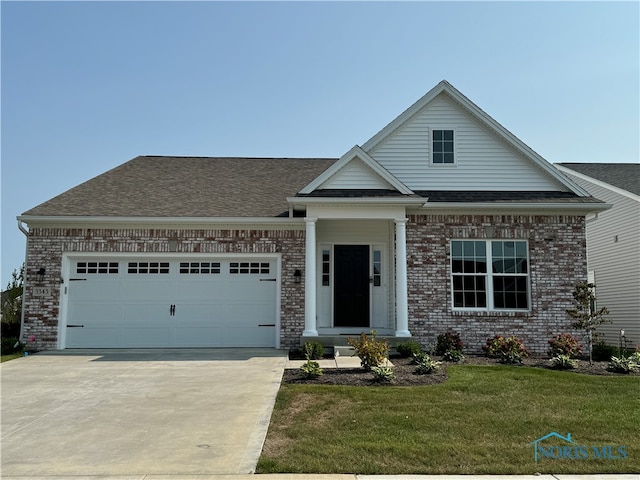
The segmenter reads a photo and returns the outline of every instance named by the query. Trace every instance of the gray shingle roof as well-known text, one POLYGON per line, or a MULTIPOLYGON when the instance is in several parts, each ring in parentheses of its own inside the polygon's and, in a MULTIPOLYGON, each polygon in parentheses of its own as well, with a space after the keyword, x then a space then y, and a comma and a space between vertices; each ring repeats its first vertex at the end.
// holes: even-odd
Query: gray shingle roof
POLYGON ((577 172, 625 190, 634 194, 640 195, 640 163, 558 163, 560 165, 577 172))
POLYGON ((277 217, 288 213, 287 196, 293 196, 338 159, 243 158, 139 156, 115 168, 61 194, 25 212, 28 216, 94 216, 151 217, 277 217))

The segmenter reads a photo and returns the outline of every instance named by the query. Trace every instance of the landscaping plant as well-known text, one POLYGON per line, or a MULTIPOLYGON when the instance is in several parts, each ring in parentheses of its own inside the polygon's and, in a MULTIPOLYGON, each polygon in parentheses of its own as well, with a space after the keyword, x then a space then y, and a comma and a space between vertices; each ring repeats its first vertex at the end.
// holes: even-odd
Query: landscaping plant
POLYGON ((422 375, 432 373, 439 369, 441 362, 435 361, 426 353, 414 354, 414 363, 416 364, 416 368, 415 373, 422 375))
POLYGON ((371 371, 373 375, 375 381, 381 383, 392 383, 395 378, 395 376, 391 367, 387 365, 388 366, 375 366, 371 367, 371 371))
POLYGON ((306 359, 309 360, 318 360, 323 358, 324 352, 324 346, 318 341, 306 341, 303 347, 303 351, 306 359))
POLYGON ((549 347, 548 354, 552 357, 560 355, 565 355, 569 357, 575 357, 582 354, 582 348, 577 338, 570 334, 559 334, 548 341, 549 347))
POLYGON ((640 366, 636 360, 633 356, 627 357, 622 356, 620 357, 612 356, 608 366, 608 370, 618 373, 628 373, 635 372, 640 366))
POLYGON ((571 369, 576 368, 578 364, 577 360, 573 360, 569 355, 565 354, 559 354, 551 358, 550 363, 551 361, 551 367, 555 369, 571 369))
POLYGON ((323 371, 320 366, 318 362, 310 359, 307 360, 300 368, 306 378, 315 378, 322 375, 323 371))
POLYGON ((514 336, 504 338, 502 335, 497 335, 486 340, 486 344, 481 347, 487 356, 493 358, 498 358, 501 363, 510 364, 518 364, 522 363, 523 358, 527 357, 531 354, 526 348, 520 339, 514 336))
POLYGON ((415 340, 411 340, 406 342, 401 342, 396 345, 396 350, 398 354, 402 357, 406 358, 413 357, 414 354, 423 352, 423 348, 421 344, 415 340))
POLYGON ((347 343, 355 349, 355 355, 359 357, 361 362, 361 365, 365 370, 370 371, 372 367, 378 367, 382 365, 388 360, 389 350, 389 346, 386 340, 376 340, 376 331, 371 331, 371 336, 369 337, 363 332, 358 339, 348 338, 347 343))
POLYGON ((597 327, 610 321, 606 317, 609 313, 608 309, 604 307, 598 309, 596 305, 595 284, 586 282, 579 282, 574 289, 573 296, 575 303, 575 308, 566 310, 567 314, 575 321, 571 326, 575 329, 583 331, 587 342, 590 364, 593 364, 593 345, 597 335, 596 331, 597 327))

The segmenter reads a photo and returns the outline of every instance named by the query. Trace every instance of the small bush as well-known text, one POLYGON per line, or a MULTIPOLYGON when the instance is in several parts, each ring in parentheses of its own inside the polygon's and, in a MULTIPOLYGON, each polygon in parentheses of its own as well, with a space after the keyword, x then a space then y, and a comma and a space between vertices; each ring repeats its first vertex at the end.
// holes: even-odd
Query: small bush
POLYGON ((1 347, 0 345, 2 355, 7 355, 22 351, 25 345, 18 341, 17 337, 3 337, 1 340, 1 347))
POLYGON ((623 373, 627 374, 633 372, 637 370, 639 366, 633 357, 619 357, 611 356, 610 362, 608 366, 608 370, 618 373, 623 373))
POLYGON ((419 353, 423 352, 422 345, 418 342, 414 340, 410 340, 412 341, 402 342, 397 344, 396 349, 397 353, 402 357, 407 358, 412 357, 415 353, 419 353))
POLYGON ((434 361, 429 355, 424 353, 414 355, 414 362, 416 365, 415 373, 423 375, 432 373, 439 369, 441 362, 434 361))
POLYGON ((459 362, 463 361, 465 357, 464 356, 461 351, 455 350, 447 350, 443 355, 443 360, 444 360, 448 362, 459 362))
POLYGON ((320 376, 324 373, 318 362, 309 359, 299 368, 304 374, 306 378, 315 378, 320 376))
POLYGON ((370 368, 375 381, 381 383, 392 383, 395 378, 395 374, 390 366, 374 366, 370 368))
POLYGON ((486 344, 482 347, 486 355, 492 358, 498 358, 501 363, 512 364, 517 364, 522 363, 523 358, 528 357, 530 354, 520 339, 514 336, 508 337, 507 338, 497 335, 487 340, 486 344))
POLYGON ((307 360, 315 360, 322 359, 324 354, 324 346, 318 341, 306 341, 303 347, 304 355, 307 360))
POLYGON ((555 356, 550 360, 551 364, 551 368, 564 370, 565 369, 572 369, 577 367, 578 362, 572 359, 569 355, 564 354, 560 354, 555 356))
POLYGON ((348 338, 347 343, 355 349, 356 355, 360 358, 362 367, 368 371, 373 367, 379 367, 387 361, 389 352, 389 346, 386 340, 376 340, 375 335, 376 335, 375 331, 371 331, 371 337, 369 337, 363 332, 358 339, 348 338))
POLYGON ((593 345, 592 350, 592 357, 594 361, 610 361, 615 352, 616 348, 612 346, 608 345, 603 341, 601 341, 593 345))
POLYGON ((464 345, 460 338, 459 334, 452 332, 446 332, 446 333, 438 335, 435 350, 435 355, 444 355, 448 351, 455 351, 462 352, 464 345))
POLYGON ((570 334, 561 334, 554 337, 548 341, 549 347, 548 354, 552 357, 563 355, 571 357, 579 356, 582 352, 582 347, 579 343, 578 339, 570 334))

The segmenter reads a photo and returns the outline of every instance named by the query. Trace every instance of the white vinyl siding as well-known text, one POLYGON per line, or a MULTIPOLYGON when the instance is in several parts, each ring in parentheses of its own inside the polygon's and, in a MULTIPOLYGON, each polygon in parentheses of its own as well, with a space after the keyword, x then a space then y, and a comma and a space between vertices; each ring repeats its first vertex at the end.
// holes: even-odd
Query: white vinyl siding
POLYGON ((609 308, 611 323, 602 325, 597 329, 605 334, 604 340, 610 344, 617 344, 620 329, 624 330, 631 347, 640 343, 640 201, 632 194, 624 195, 602 186, 571 175, 575 182, 597 198, 613 205, 611 209, 598 213, 597 218, 587 219, 587 261, 589 271, 594 271, 598 306, 609 308))
POLYGON ((382 181, 376 173, 359 160, 354 160, 348 164, 329 180, 319 187, 321 189, 392 189, 390 185, 382 181))
POLYGON ((542 174, 479 123, 466 115, 442 94, 381 143, 368 152, 372 157, 412 190, 510 190, 534 191, 565 190, 542 174), (431 159, 431 128, 455 128, 456 168, 434 168, 431 159))

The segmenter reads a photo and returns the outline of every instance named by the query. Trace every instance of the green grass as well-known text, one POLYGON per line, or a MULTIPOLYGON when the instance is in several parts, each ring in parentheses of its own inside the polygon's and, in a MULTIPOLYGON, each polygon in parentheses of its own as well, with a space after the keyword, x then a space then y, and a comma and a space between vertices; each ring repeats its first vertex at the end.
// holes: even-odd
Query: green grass
MULTIPOLYGON (((419 387, 339 387, 335 386, 281 385, 265 445, 256 473, 456 474, 609 473, 635 473, 640 471, 640 379, 636 377, 592 376, 525 367, 460 365, 449 367, 449 380, 443 384, 419 387), (564 436, 569 432, 577 443, 588 447, 608 445, 626 447, 626 458, 615 460, 594 459, 570 460, 542 458, 534 464, 532 442, 553 430, 564 436)), ((566 445, 557 439, 548 439, 542 446, 566 445)))
POLYGON ((25 353, 21 352, 17 352, 12 354, 2 355, 0 357, 0 363, 15 359, 16 358, 23 357, 25 353))

